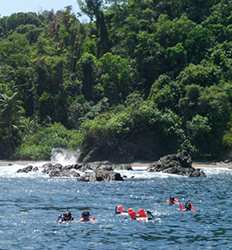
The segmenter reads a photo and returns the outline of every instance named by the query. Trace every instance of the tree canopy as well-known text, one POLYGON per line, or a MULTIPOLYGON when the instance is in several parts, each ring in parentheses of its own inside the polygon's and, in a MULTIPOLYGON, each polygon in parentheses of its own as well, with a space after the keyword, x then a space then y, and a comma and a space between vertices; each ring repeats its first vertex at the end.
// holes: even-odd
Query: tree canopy
POLYGON ((17 13, 0 19, 0 158, 19 157, 38 158, 48 157, 51 145, 69 147, 70 143, 56 139, 51 143, 52 133, 65 134, 65 140, 71 140, 72 148, 79 145, 83 151, 82 158, 94 158, 108 159, 108 157, 126 159, 154 159, 163 154, 185 149, 191 151, 195 157, 219 157, 232 149, 232 29, 232 3, 227 0, 148 0, 144 1, 132 0, 78 0, 81 11, 90 18, 88 23, 82 23, 69 6, 59 11, 45 11, 41 13, 17 13), (46 135, 43 143, 48 145, 45 152, 35 148, 36 139, 45 135, 47 130, 49 137, 46 143, 46 135), (28 148, 33 145, 35 156, 28 148), (73 143, 71 132, 77 143, 73 143))

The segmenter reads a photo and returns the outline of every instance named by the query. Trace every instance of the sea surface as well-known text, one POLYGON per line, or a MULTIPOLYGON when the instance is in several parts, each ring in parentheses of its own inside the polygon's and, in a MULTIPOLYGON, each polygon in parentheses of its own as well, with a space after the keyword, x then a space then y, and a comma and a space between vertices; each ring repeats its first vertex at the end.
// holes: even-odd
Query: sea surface
POLYGON ((24 175, 16 174, 16 170, 25 163, 14 163, 11 167, 6 163, 0 162, 0 250, 24 249, 28 250, 63 249, 67 250, 76 249, 120 250, 181 249, 232 249, 232 171, 222 168, 206 170, 208 178, 189 178, 173 176, 162 174, 147 174, 141 167, 132 172, 122 172, 129 177, 127 181, 107 183, 81 183, 73 179, 51 179, 41 174, 24 175), (155 215, 155 221, 146 223, 134 221, 114 215, 115 204, 122 204, 127 208, 131 207, 135 209, 144 208, 152 210, 155 215), (181 212, 174 206, 168 206, 165 201, 170 195, 177 196, 183 201, 191 199, 197 211, 195 213, 189 212, 181 212), (67 224, 57 224, 56 220, 59 214, 69 209, 75 218, 74 222, 67 224), (95 224, 78 222, 81 212, 87 209, 98 219, 95 224))

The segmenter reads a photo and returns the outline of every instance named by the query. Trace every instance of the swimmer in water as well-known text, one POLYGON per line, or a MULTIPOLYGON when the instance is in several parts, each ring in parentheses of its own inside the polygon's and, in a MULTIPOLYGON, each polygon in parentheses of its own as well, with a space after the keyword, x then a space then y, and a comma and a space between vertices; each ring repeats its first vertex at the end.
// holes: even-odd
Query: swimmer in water
POLYGON ((147 211, 144 209, 139 209, 137 212, 131 208, 129 208, 128 211, 128 215, 130 216, 131 220, 136 220, 141 222, 143 221, 145 222, 150 221, 154 219, 154 216, 151 211, 147 210, 147 211))
POLYGON ((118 215, 128 215, 128 212, 127 214, 126 210, 123 205, 120 204, 116 206, 115 209, 115 214, 118 215))
POLYGON ((184 208, 185 206, 185 211, 192 211, 193 207, 192 202, 189 200, 185 203, 184 208))
POLYGON ((148 221, 154 220, 154 216, 152 212, 148 210, 147 211, 146 210, 147 214, 148 221))
POLYGON ((192 206, 194 205, 192 203, 189 199, 187 202, 183 203, 179 203, 179 211, 185 212, 189 211, 196 212, 196 208, 192 206))
POLYGON ((144 222, 150 221, 154 219, 154 216, 151 211, 143 209, 140 209, 137 211, 136 220, 141 221, 146 221, 144 222))
POLYGON ((81 215, 80 222, 90 222, 95 223, 96 222, 96 218, 92 216, 91 216, 89 211, 83 211, 81 215))
POLYGON ((66 211, 68 212, 64 212, 63 214, 59 215, 58 219, 57 220, 58 223, 65 223, 73 221, 74 219, 70 211, 66 211))
POLYGON ((168 201, 167 199, 167 203, 170 205, 174 205, 179 204, 179 199, 176 197, 171 196, 170 196, 168 201))

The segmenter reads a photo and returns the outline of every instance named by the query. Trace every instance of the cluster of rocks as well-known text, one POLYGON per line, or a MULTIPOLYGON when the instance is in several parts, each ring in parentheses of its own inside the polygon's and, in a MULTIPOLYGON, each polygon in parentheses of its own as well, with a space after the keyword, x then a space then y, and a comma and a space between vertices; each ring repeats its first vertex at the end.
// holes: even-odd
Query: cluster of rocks
MULTIPOLYGON (((123 181, 126 176, 122 177, 120 173, 114 171, 121 170, 132 170, 131 164, 114 164, 107 161, 104 162, 100 161, 99 162, 83 163, 79 163, 71 165, 66 165, 47 163, 40 167, 30 165, 17 171, 19 173, 26 173, 40 171, 45 174, 52 178, 57 177, 75 178, 80 181, 90 182, 97 181, 123 181)), ((192 177, 205 177, 206 175, 202 170, 193 168, 192 165, 192 160, 189 154, 185 152, 180 153, 168 155, 160 158, 160 160, 153 163, 147 168, 147 172, 160 172, 185 176, 192 177)))
POLYGON ((30 165, 24 168, 18 170, 17 173, 26 173, 40 171, 45 174, 52 178, 57 177, 63 177, 76 178, 81 181, 89 182, 96 181, 123 181, 123 177, 118 173, 113 170, 132 170, 132 167, 128 164, 112 164, 108 162, 94 162, 92 163, 88 163, 84 164, 80 163, 69 165, 64 166, 60 164, 47 163, 40 167, 37 167, 30 165))
POLYGON ((191 157, 186 151, 177 154, 173 154, 162 157, 159 161, 153 163, 148 167, 147 171, 150 172, 161 172, 165 173, 174 174, 191 177, 205 177, 206 175, 202 170, 193 168, 192 165, 192 161, 191 157))

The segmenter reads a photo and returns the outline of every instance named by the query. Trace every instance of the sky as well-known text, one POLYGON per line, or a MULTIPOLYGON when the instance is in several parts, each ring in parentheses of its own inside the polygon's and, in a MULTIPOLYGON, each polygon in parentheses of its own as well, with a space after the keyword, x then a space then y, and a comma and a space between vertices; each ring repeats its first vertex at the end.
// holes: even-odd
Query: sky
POLYGON ((40 12, 44 10, 50 10, 52 9, 57 10, 62 9, 66 6, 72 5, 74 12, 78 12, 78 5, 76 0, 0 0, 0 16, 7 16, 13 13, 20 12, 30 12, 28 11, 36 12, 40 12))

